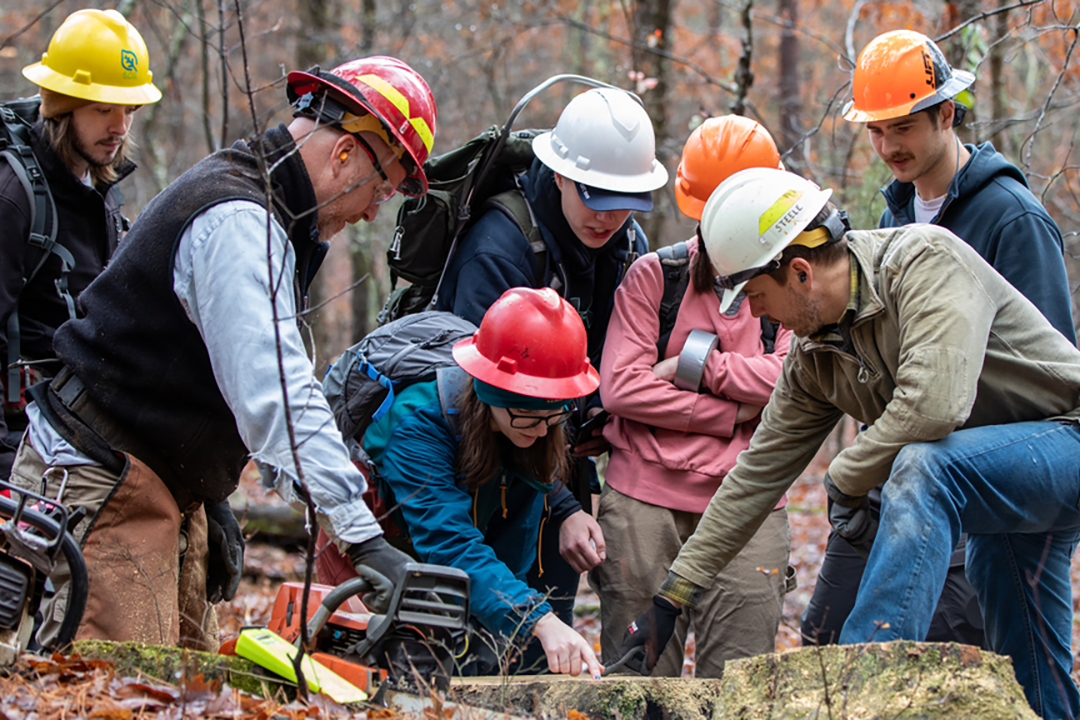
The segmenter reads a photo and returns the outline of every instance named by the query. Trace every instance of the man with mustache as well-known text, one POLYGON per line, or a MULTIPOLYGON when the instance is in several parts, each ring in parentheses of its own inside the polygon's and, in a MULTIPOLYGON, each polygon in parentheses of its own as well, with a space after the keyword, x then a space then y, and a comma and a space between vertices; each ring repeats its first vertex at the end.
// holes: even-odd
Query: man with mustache
POLYGON ((21 130, 42 178, 39 188, 29 184, 33 171, 26 171, 28 184, 20 179, 14 153, 0 161, 0 300, 0 383, 4 391, 4 412, 0 420, 0 479, 7 479, 26 423, 23 389, 55 370, 52 345, 54 329, 77 312, 73 301, 102 270, 114 252, 127 222, 120 214, 124 200, 116 184, 134 171, 129 132, 135 112, 144 104, 157 102, 162 95, 152 82, 147 50, 140 33, 116 11, 89 10, 76 11, 56 30, 41 61, 24 68, 23 75, 41 88, 38 122, 21 130), (35 208, 34 191, 47 187, 55 206, 54 212, 45 201, 35 208), (56 245, 51 252, 36 235, 54 230, 56 245))
MULTIPOLYGON (((969 244, 1019 291, 1031 300, 1056 329, 1075 344, 1069 287, 1064 264, 1062 236, 1059 229, 1029 189, 1024 175, 987 142, 977 146, 961 144, 954 128, 962 123, 966 109, 959 100, 976 79, 971 73, 950 67, 936 43, 920 33, 904 30, 885 33, 872 40, 861 53, 853 76, 853 99, 844 110, 846 120, 865 124, 873 147, 896 178, 883 192, 887 205, 879 224, 881 228, 926 222, 946 228, 969 244)), ((833 532, 812 598, 801 619, 804 643, 834 642, 853 605, 869 547, 855 547, 833 532)), ((982 620, 973 590, 963 575, 965 539, 961 539, 928 636, 930 640, 985 645, 982 620)), ((879 503, 879 490, 869 494, 876 513, 879 503)))

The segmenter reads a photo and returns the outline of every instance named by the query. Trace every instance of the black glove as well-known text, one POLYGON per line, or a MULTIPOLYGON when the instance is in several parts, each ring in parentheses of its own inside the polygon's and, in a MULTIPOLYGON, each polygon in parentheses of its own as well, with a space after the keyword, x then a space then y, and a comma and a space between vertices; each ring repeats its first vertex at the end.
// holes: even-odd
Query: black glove
POLYGON ((241 530, 227 500, 214 503, 207 502, 204 506, 207 519, 208 533, 207 599, 212 603, 232 600, 236 594, 242 574, 245 543, 241 530))
POLYGON ((416 560, 392 546, 381 535, 359 543, 352 544, 348 549, 348 555, 358 574, 372 585, 373 592, 365 595, 362 600, 370 609, 377 613, 386 613, 391 603, 395 587, 404 583, 406 578, 405 565, 416 560))
POLYGON ((856 497, 845 494, 833 483, 827 472, 824 481, 826 491, 830 500, 828 512, 830 524, 838 535, 844 539, 863 559, 868 559, 878 527, 878 519, 872 511, 869 496, 856 497))
POLYGON ((673 635, 677 618, 681 615, 682 610, 671 603, 660 595, 654 595, 653 605, 643 613, 629 626, 624 635, 619 657, 624 657, 636 647, 644 646, 646 650, 645 669, 635 668, 644 675, 650 673, 673 635))

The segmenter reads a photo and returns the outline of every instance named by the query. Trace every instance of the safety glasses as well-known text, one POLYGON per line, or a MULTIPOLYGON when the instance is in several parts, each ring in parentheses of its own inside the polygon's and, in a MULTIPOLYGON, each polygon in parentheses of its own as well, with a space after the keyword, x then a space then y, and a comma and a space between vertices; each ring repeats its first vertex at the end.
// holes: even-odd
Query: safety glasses
MULTIPOLYGON (((727 275, 717 275, 715 282, 718 287, 725 290, 734 290, 741 285, 758 276, 764 274, 771 272, 781 267, 781 263, 779 258, 775 258, 763 266, 750 268, 727 275)), ((700 246, 705 244, 700 225, 697 227, 697 238, 700 246)))
POLYGON ((510 424, 512 428, 519 429, 529 429, 537 427, 542 423, 546 423, 549 427, 555 425, 559 425, 565 422, 569 417, 572 411, 568 409, 555 414, 546 416, 524 415, 516 414, 509 409, 505 409, 510 418, 510 424))

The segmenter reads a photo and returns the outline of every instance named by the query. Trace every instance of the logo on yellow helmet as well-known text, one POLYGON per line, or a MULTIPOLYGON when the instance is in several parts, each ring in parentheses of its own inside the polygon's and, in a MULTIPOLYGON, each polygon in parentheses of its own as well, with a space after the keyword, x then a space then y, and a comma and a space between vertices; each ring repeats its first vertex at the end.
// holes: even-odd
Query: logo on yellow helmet
POLYGON ((124 71, 124 78, 133 78, 137 76, 138 70, 138 57, 134 52, 127 50, 121 48, 120 55, 120 64, 124 71))

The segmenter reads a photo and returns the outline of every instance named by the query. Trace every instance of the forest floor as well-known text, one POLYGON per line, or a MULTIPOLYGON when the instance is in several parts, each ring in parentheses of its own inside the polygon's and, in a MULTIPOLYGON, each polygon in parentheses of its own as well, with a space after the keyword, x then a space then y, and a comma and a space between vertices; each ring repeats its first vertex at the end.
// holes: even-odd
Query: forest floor
MULTIPOLYGON (((0 720, 66 720, 77 716, 91 720, 135 720, 142 717, 175 718, 232 718, 236 720, 298 720, 309 717, 345 717, 344 709, 333 705, 321 708, 297 702, 287 704, 244 697, 232 690, 208 685, 196 679, 170 685, 140 678, 118 677, 107 663, 56 658, 50 660, 26 655, 14 672, 0 678, 0 720)), ((798 588, 786 597, 781 625, 776 640, 777 651, 799 646, 799 616, 811 597, 828 533, 824 491, 820 480, 831 454, 825 450, 788 492, 788 511, 792 537, 791 563, 797 570, 798 588)), ((282 547, 257 536, 249 540, 245 560, 245 575, 235 599, 217 606, 222 639, 235 638, 242 626, 266 624, 280 583, 303 578, 304 559, 299 549, 282 547)), ((599 653, 600 620, 598 599, 583 581, 578 595, 575 626, 599 653)), ((246 473, 242 488, 248 504, 281 503, 277 496, 263 492, 253 473, 246 473)), ((1080 623, 1076 611, 1080 603, 1080 560, 1074 558, 1072 573, 1074 611, 1073 638, 1074 654, 1080 647, 1080 623)), ((694 676, 694 644, 692 635, 688 641, 683 676, 694 676)), ((376 711, 351 715, 386 720, 393 715, 376 711)), ((1079 662, 1074 662, 1073 680, 1080 681, 1079 662)))

